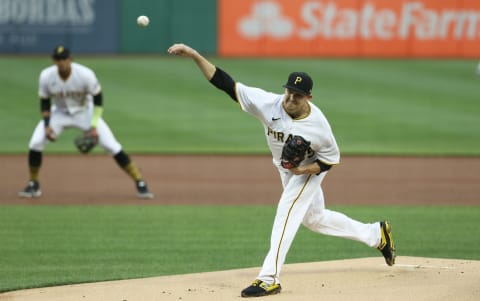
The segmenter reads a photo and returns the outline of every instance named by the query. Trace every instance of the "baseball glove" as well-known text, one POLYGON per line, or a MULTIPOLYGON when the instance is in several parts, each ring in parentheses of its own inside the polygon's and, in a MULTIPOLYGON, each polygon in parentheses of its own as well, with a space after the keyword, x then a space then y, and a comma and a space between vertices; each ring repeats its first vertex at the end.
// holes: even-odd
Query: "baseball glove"
POLYGON ((298 167, 300 163, 304 160, 306 153, 310 147, 311 143, 300 136, 294 136, 284 144, 282 151, 281 160, 281 166, 284 168, 289 169, 294 167, 298 167))
POLYGON ((74 143, 77 148, 81 153, 86 154, 90 152, 96 145, 98 141, 97 137, 94 136, 89 133, 85 134, 83 134, 83 135, 76 138, 75 137, 74 143))

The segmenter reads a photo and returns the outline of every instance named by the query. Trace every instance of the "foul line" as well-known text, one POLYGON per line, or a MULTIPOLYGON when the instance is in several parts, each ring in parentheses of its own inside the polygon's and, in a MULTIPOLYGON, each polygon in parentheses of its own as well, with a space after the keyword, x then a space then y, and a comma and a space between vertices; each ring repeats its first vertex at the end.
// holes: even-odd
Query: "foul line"
POLYGON ((434 266, 427 265, 417 264, 419 265, 411 264, 395 264, 395 267, 402 267, 418 269, 457 269, 454 267, 436 266, 434 266))

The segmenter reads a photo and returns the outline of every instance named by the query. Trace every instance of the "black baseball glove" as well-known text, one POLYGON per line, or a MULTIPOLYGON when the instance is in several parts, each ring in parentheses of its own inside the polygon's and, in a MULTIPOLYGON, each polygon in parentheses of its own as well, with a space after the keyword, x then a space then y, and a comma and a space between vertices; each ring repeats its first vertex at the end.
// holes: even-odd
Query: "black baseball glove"
POLYGON ((85 133, 87 134, 81 134, 83 135, 76 138, 75 137, 74 143, 77 148, 81 153, 86 154, 90 152, 96 145, 98 141, 98 138, 90 133, 85 133))
POLYGON ((283 168, 289 169, 294 167, 298 167, 300 163, 304 160, 306 153, 310 147, 310 142, 306 140, 302 137, 297 135, 298 136, 294 136, 284 144, 282 151, 281 160, 281 164, 283 168))

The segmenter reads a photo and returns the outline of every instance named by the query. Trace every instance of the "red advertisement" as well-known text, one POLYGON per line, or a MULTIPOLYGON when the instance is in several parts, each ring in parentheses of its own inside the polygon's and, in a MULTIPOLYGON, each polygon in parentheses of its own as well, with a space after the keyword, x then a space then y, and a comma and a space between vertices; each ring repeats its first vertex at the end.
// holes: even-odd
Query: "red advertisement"
POLYGON ((306 57, 317 56, 352 57, 413 57, 436 58, 441 57, 464 58, 480 58, 480 0, 398 0, 394 1, 378 0, 245 0, 238 1, 228 0, 219 0, 219 54, 223 56, 302 56, 306 57))

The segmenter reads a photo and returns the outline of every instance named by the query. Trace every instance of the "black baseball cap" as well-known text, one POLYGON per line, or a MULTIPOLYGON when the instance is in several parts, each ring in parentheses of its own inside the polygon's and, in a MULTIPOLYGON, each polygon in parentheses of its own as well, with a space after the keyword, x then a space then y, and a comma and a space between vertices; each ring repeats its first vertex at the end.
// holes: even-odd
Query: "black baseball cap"
POLYGON ((311 78, 307 73, 303 72, 293 72, 289 75, 287 83, 282 86, 293 91, 301 93, 307 95, 311 95, 311 91, 313 86, 313 82, 311 78))
POLYGON ((55 60, 61 60, 66 59, 70 57, 70 51, 67 47, 60 45, 56 47, 55 47, 52 54, 52 58, 55 60))

